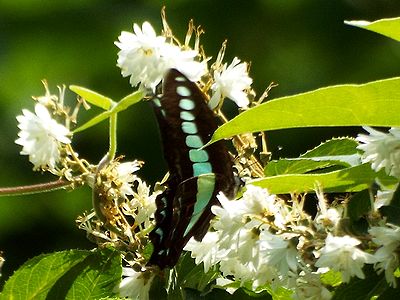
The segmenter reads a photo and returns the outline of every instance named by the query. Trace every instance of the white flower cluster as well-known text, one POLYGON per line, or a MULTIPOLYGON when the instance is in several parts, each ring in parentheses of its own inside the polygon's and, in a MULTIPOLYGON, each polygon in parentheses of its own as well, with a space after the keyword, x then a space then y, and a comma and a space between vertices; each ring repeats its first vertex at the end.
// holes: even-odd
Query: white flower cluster
POLYGON ((399 256, 398 255, 400 247, 400 228, 391 224, 387 224, 386 226, 380 226, 372 227, 369 231, 372 237, 373 242, 380 247, 376 252, 374 256, 376 260, 375 269, 380 273, 384 271, 387 282, 391 284, 394 287, 396 287, 396 279, 394 275, 394 271, 400 266, 399 256))
POLYGON ((176 68, 188 77, 191 81, 198 81, 206 71, 206 62, 196 62, 194 59, 199 55, 197 51, 191 50, 183 50, 178 46, 167 42, 165 36, 157 36, 153 28, 149 22, 144 22, 141 29, 136 23, 133 27, 135 33, 126 32, 122 32, 119 38, 119 42, 114 43, 121 49, 118 55, 118 65, 122 70, 122 76, 130 76, 130 82, 134 87, 139 83, 145 88, 149 88, 154 91, 156 87, 161 81, 166 70, 172 68, 176 68))
POLYGON ((400 245, 400 228, 395 226, 371 228, 370 233, 378 251, 374 254, 367 253, 367 244, 356 238, 345 234, 335 235, 340 232, 339 220, 343 219, 343 210, 335 207, 328 208, 322 193, 317 193, 319 211, 313 219, 303 212, 301 201, 296 203, 296 199, 290 205, 276 196, 268 194, 265 189, 249 185, 241 200, 229 201, 221 193, 218 197, 222 207, 215 206, 211 209, 216 216, 211 229, 200 243, 192 238, 185 248, 195 260, 196 264, 203 263, 205 272, 217 265, 224 278, 231 278, 243 285, 251 285, 255 291, 269 284, 273 287, 282 286, 293 290, 297 299, 330 299, 332 295, 320 280, 320 274, 333 270, 341 273, 343 282, 349 282, 352 277, 364 278, 363 268, 365 264, 375 264, 375 269, 379 272, 385 271, 387 280, 391 285, 395 284, 393 272, 400 265, 396 252, 400 245))
POLYGON ((152 192, 149 186, 134 173, 140 169, 142 162, 138 161, 125 162, 121 163, 119 158, 110 160, 108 155, 97 165, 93 165, 80 158, 72 147, 71 142, 72 133, 68 129, 70 123, 75 121, 80 103, 73 109, 64 105, 64 88, 59 88, 60 92, 59 96, 51 94, 46 83, 44 82, 46 92, 44 96, 35 97, 35 114, 26 109, 23 110, 23 115, 17 116, 19 131, 16 143, 24 146, 20 154, 29 155, 29 159, 33 164, 35 170, 48 171, 58 176, 64 185, 79 186, 85 184, 89 185, 93 190, 93 201, 94 211, 78 218, 77 222, 79 227, 87 232, 88 236, 98 244, 111 243, 116 243, 121 250, 125 244, 128 252, 134 249, 138 252, 135 259, 143 261, 143 255, 147 231, 153 224, 153 216, 155 209, 155 199, 160 191, 152 192), (62 121, 65 125, 60 124, 62 121))
POLYGON ((35 106, 35 114, 26 109, 22 110, 23 115, 17 116, 18 126, 20 130, 18 134, 19 138, 15 142, 23 147, 20 153, 23 155, 28 155, 30 161, 34 166, 34 170, 48 170, 55 174, 59 174, 59 164, 61 156, 61 152, 66 152, 65 147, 72 142, 69 137, 71 133, 67 127, 57 122, 50 113, 48 109, 54 110, 53 108, 58 106, 59 103, 63 101, 64 93, 64 89, 60 89, 60 96, 51 95, 45 82, 46 96, 34 98, 38 101, 35 106))
MULTIPOLYGON (((130 82, 132 86, 136 86, 140 83, 140 88, 145 90, 149 89, 154 93, 156 88, 161 81, 165 73, 168 69, 175 68, 187 76, 191 81, 196 82, 200 81, 204 76, 213 78, 211 87, 212 93, 210 107, 214 108, 226 97, 234 101, 240 107, 247 107, 249 103, 248 93, 251 89, 252 79, 249 77, 247 64, 235 57, 228 67, 226 63, 222 65, 217 61, 218 66, 213 74, 209 74, 207 66, 207 60, 201 56, 198 50, 190 49, 188 45, 182 46, 176 44, 176 39, 170 36, 157 35, 155 31, 149 22, 144 22, 141 28, 137 23, 133 25, 133 33, 129 32, 122 32, 119 37, 119 41, 114 43, 120 48, 118 55, 117 65, 121 68, 122 75, 125 77, 130 76, 130 82)), ((164 32, 171 32, 169 29, 164 32)))
POLYGON ((400 178, 400 128, 391 128, 388 133, 381 132, 369 127, 363 127, 370 135, 362 134, 358 134, 357 140, 361 143, 357 148, 363 151, 362 160, 364 162, 370 162, 372 167, 376 172, 384 168, 386 173, 397 178, 400 178))
POLYGON ((211 211, 217 216, 217 221, 212 224, 213 231, 208 232, 201 242, 191 239, 184 249, 191 252, 197 264, 203 261, 205 272, 212 266, 219 262, 222 273, 226 276, 233 275, 242 282, 253 282, 254 288, 276 279, 279 273, 286 274, 290 271, 296 271, 298 267, 297 252, 295 247, 291 240, 294 236, 283 233, 279 234, 270 234, 270 225, 265 222, 265 218, 273 218, 274 228, 283 228, 282 217, 286 212, 280 211, 284 207, 277 204, 280 200, 273 195, 269 195, 265 190, 253 186, 249 186, 242 199, 235 201, 230 201, 222 193, 218 197, 222 207, 214 206, 211 211))

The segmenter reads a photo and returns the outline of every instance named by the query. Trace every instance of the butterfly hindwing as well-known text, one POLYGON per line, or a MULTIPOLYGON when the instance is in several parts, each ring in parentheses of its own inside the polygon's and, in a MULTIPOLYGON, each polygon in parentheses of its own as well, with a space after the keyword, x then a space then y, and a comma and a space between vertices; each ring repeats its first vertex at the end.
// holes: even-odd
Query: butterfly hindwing
POLYGON ((207 147, 202 148, 210 139, 217 126, 214 114, 207 105, 205 96, 195 83, 189 80, 177 70, 172 69, 167 72, 163 82, 163 94, 161 98, 154 99, 153 103, 160 129, 164 155, 168 165, 170 176, 166 184, 166 190, 156 198, 157 209, 155 214, 156 226, 149 236, 155 248, 148 264, 157 265, 161 268, 174 266, 188 240, 193 236, 198 240, 202 239, 206 232, 212 217, 211 206, 219 203, 216 196, 221 190, 229 197, 233 197, 236 189, 231 160, 225 145, 221 140, 207 147))

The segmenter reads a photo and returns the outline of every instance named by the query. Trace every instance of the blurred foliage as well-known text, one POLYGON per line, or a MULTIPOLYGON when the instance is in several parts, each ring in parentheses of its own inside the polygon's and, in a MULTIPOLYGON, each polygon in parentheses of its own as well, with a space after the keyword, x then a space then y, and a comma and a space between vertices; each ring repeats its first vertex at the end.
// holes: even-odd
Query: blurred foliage
MULTIPOLYGON (((400 75, 400 47, 398 43, 377 34, 345 25, 344 20, 371 20, 400 16, 400 2, 396 0, 349 0, 325 1, 315 0, 189 1, 80 0, 68 1, 0 0, 0 140, 2 148, 0 159, 0 186, 10 186, 42 182, 53 178, 33 172, 27 158, 19 156, 20 147, 15 144, 17 130, 15 116, 21 113, 22 108, 32 108, 31 95, 41 95, 44 91, 40 80, 46 78, 55 94, 57 84, 76 84, 97 91, 114 99, 119 99, 132 92, 127 79, 122 78, 116 65, 117 49, 113 43, 122 30, 131 30, 133 22, 150 21, 157 30, 161 29, 160 12, 162 5, 166 5, 169 23, 177 36, 183 39, 188 20, 192 18, 206 30, 202 40, 208 55, 215 56, 224 40, 228 39, 227 61, 236 56, 252 62, 251 72, 256 90, 260 95, 272 80, 280 85, 269 93, 272 98, 303 92, 329 85, 348 83, 361 83, 400 75)), ((73 248, 89 248, 93 246, 85 238, 85 234, 74 226, 74 218, 91 207, 91 193, 87 188, 71 192, 59 192, 21 197, 0 198, 0 249, 5 252, 6 263, 3 269, 4 278, 30 257, 52 251, 73 248)), ((141 103, 133 110, 121 113, 119 119, 119 153, 130 159, 138 158, 147 162, 141 175, 151 183, 162 178, 165 171, 156 125, 152 112, 146 103, 141 103)), ((354 135, 359 129, 318 128, 274 131, 269 134, 269 145, 274 157, 293 157, 333 136, 354 135)), ((97 162, 107 150, 107 124, 103 123, 74 137, 74 144, 81 156, 97 162)), ((93 114, 81 110, 82 121, 88 121, 93 114)), ((74 101, 74 93, 68 92, 67 101, 74 101)))

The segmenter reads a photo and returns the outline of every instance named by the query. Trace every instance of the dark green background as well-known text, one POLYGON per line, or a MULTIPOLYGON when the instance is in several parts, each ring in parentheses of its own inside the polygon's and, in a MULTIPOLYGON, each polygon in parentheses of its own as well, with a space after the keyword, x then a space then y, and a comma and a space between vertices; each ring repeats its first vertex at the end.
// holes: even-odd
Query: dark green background
MULTIPOLYGON (((127 79, 122 78, 116 65, 117 49, 113 44, 122 30, 131 30, 133 22, 150 21, 157 30, 161 30, 160 8, 166 4, 168 21, 177 36, 183 39, 188 21, 191 17, 206 30, 202 40, 208 55, 216 55, 224 39, 228 39, 227 58, 230 62, 234 56, 252 62, 251 75, 254 79, 254 86, 259 95, 272 80, 280 85, 270 93, 270 98, 298 93, 330 85, 346 83, 361 83, 400 75, 400 44, 374 33, 344 25, 343 20, 374 20, 379 18, 400 16, 400 2, 396 0, 335 0, 290 0, 218 1, 214 0, 144 1, 77 0, 71 1, 30 1, 0 0, 0 146, 1 186, 11 186, 43 182, 54 179, 50 176, 31 172, 32 167, 27 158, 18 155, 21 148, 14 143, 17 132, 15 116, 21 113, 22 108, 32 109, 31 95, 41 95, 43 90, 40 80, 46 78, 55 93, 57 84, 79 84, 114 98, 119 99, 132 91, 127 79)), ((31 196, 0 198, 0 250, 4 250, 7 261, 3 269, 4 279, 26 259, 44 252, 72 248, 94 248, 85 238, 85 233, 74 226, 75 217, 91 207, 90 189, 84 188, 72 192, 63 191, 31 196)), ((119 154, 124 154, 129 159, 139 158, 147 162, 141 175, 151 183, 161 179, 166 170, 159 144, 154 116, 145 102, 119 115, 119 154)), ((357 133, 359 129, 339 129, 326 129, 288 130, 273 132, 269 135, 269 145, 275 158, 295 156, 329 137, 357 133)), ((74 137, 74 147, 81 155, 94 163, 107 152, 107 124, 103 123, 74 137)), ((81 110, 82 120, 87 120, 92 114, 81 110)), ((73 93, 68 93, 69 102, 73 100, 73 93)))

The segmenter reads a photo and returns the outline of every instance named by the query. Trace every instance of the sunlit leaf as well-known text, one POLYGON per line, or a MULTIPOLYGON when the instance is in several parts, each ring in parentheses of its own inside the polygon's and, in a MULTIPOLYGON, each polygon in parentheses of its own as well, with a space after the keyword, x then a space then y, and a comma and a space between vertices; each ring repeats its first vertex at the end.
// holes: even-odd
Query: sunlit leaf
POLYGON ((359 144, 355 139, 349 138, 334 138, 327 141, 299 156, 303 158, 333 156, 341 156, 352 155, 358 152, 356 148, 359 144))
POLYGON ((110 297, 114 295, 113 291, 120 281, 122 272, 120 253, 109 249, 101 249, 93 252, 88 258, 66 274, 55 284, 48 295, 48 299, 64 299, 68 300, 89 299, 102 299, 105 297, 110 297))
POLYGON ((125 97, 118 102, 112 109, 112 113, 116 113, 122 111, 126 109, 132 105, 138 102, 142 99, 143 99, 144 95, 142 92, 137 91, 125 97))
POLYGON ((132 105, 140 101, 143 97, 143 93, 141 92, 135 92, 123 98, 120 102, 116 103, 114 107, 110 110, 108 110, 94 117, 90 120, 74 130, 73 132, 76 133, 87 129, 105 120, 111 116, 113 114, 115 114, 121 111, 125 110, 132 105))
POLYGON ((383 35, 391 38, 397 41, 400 41, 400 18, 390 18, 386 19, 383 19, 371 22, 365 21, 345 21, 345 25, 346 24, 358 27, 372 31, 383 35))
POLYGON ((105 109, 103 110, 107 110, 112 107, 113 103, 112 99, 109 98, 96 92, 86 88, 74 85, 70 85, 72 86, 69 86, 70 90, 71 90, 83 98, 88 102, 96 106, 105 109))
POLYGON ((323 284, 333 286, 339 286, 342 282, 342 277, 340 272, 332 270, 329 270, 329 271, 320 275, 321 281, 323 284))
POLYGON ((120 280, 122 270, 120 260, 120 255, 115 251, 107 249, 97 251, 77 250, 72 250, 40 255, 28 261, 7 281, 1 294, 0 299, 97 299, 113 296, 113 290, 120 280))
POLYGON ((351 166, 347 163, 343 162, 339 160, 320 160, 316 160, 308 158, 299 158, 297 159, 281 159, 277 161, 270 161, 265 168, 264 173, 267 176, 274 176, 286 174, 302 174, 314 171, 319 170, 327 169, 332 171, 330 167, 340 167, 342 168, 351 166))
POLYGON ((18 270, 14 273, 6 283, 2 292, 0 295, 0 299, 46 299, 50 289, 56 282, 72 268, 87 258, 91 253, 90 251, 78 250, 70 250, 48 254, 43 254, 28 261, 18 270))
POLYGON ((264 171, 266 176, 273 176, 287 174, 301 174, 313 172, 330 172, 336 169, 341 169, 354 166, 361 164, 360 157, 357 148, 358 144, 354 139, 348 138, 334 138, 323 143, 301 155, 299 158, 291 158, 275 160, 268 163, 264 171))
POLYGON ((358 126, 362 125, 379 126, 400 126, 400 119, 397 114, 400 109, 400 77, 382 80, 359 85, 340 85, 323 88, 309 92, 275 99, 248 110, 242 113, 217 129, 211 140, 215 141, 242 133, 264 131, 288 128, 337 126, 358 126))
POLYGON ((112 113, 111 111, 106 111, 94 117, 93 118, 82 125, 74 130, 73 129, 73 133, 76 133, 87 129, 109 118, 112 113))
POLYGON ((380 181, 383 185, 387 184, 389 185, 395 183, 396 179, 391 177, 385 176, 384 172, 377 173, 372 170, 369 164, 364 164, 359 166, 344 169, 327 173, 317 174, 289 174, 270 177, 248 181, 247 184, 251 184, 265 188, 272 194, 284 194, 294 192, 300 193, 314 191, 317 184, 322 187, 325 192, 354 192, 366 189, 373 183, 375 178, 379 176, 380 181))

